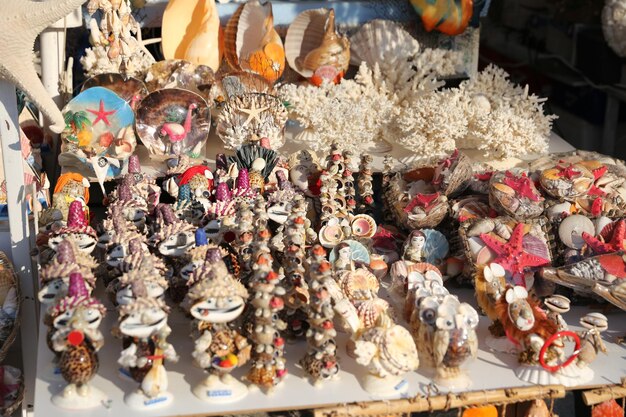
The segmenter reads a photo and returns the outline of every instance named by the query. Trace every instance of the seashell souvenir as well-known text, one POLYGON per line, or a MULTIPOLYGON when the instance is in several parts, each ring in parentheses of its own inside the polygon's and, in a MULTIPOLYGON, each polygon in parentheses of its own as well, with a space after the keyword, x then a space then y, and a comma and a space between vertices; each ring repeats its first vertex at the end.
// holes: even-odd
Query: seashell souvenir
POLYGON ((130 77, 125 77, 117 73, 107 73, 94 76, 86 80, 82 85, 81 91, 84 91, 93 87, 103 87, 112 91, 127 102, 129 103, 132 109, 136 109, 136 104, 144 98, 148 93, 147 87, 141 80, 130 77))
POLYGON ((619 219, 604 226, 598 234, 596 238, 592 233, 583 233, 582 238, 591 250, 592 253, 598 255, 622 250, 626 250, 626 219, 619 219))
POLYGON ((269 138, 269 148, 275 150, 280 149, 284 144, 284 129, 288 118, 287 111, 279 98, 267 94, 251 93, 245 95, 233 97, 226 104, 218 117, 217 128, 218 135, 228 149, 236 149, 243 144, 265 138, 269 138))
POLYGON ((355 306, 357 311, 357 314, 361 322, 361 329, 368 329, 374 327, 378 322, 380 316, 388 310, 389 304, 385 300, 378 298, 364 300, 355 302, 355 306))
POLYGON ((409 34, 399 23, 388 20, 383 20, 377 19, 366 23, 360 27, 358 31, 350 38, 351 48, 351 53, 350 58, 351 64, 359 66, 362 62, 366 62, 369 68, 373 68, 376 63, 381 64, 387 62, 390 57, 396 57, 400 60, 404 60, 409 61, 418 54, 420 47, 418 41, 409 34))
POLYGON ((377 226, 375 221, 370 215, 360 214, 353 217, 351 221, 352 236, 358 239, 367 238, 372 238, 376 234, 377 226))
POLYGON ((257 0, 250 0, 238 8, 229 20, 224 32, 225 42, 225 57, 232 69, 248 71, 261 75, 273 84, 283 74, 285 63, 285 53, 281 39, 273 26, 273 19, 272 6, 270 2, 262 4, 257 0))
POLYGON ((186 155, 196 159, 201 156, 202 148, 206 142, 210 127, 210 111, 204 99, 198 95, 190 91, 179 89, 163 89, 154 92, 145 97, 137 110, 136 128, 140 138, 151 154, 160 158, 173 156, 186 155))
POLYGON ((86 176, 97 177, 101 183, 107 178, 116 177, 121 174, 122 166, 120 161, 124 161, 134 152, 136 145, 136 138, 132 127, 134 122, 134 113, 130 105, 122 98, 109 89, 102 87, 93 87, 83 91, 66 105, 63 112, 66 123, 66 127, 61 136, 63 143, 59 162, 62 166, 80 173, 86 176))
POLYGON ((518 220, 522 220, 535 218, 541 215, 544 209, 544 199, 539 192, 531 179, 524 172, 517 174, 510 171, 503 172, 498 170, 492 177, 490 182, 489 201, 492 208, 502 215, 508 215, 518 220))
POLYGON ((494 262, 502 266, 507 271, 507 279, 513 280, 521 285, 525 282, 525 273, 534 268, 552 263, 552 253, 545 229, 547 226, 544 219, 539 219, 533 222, 525 223, 519 223, 507 217, 499 217, 497 218, 464 223, 459 230, 461 238, 464 243, 466 256, 476 266, 494 262), (482 225, 489 225, 489 228, 483 228, 482 225), (478 234, 471 237, 474 233, 478 234))
POLYGON ((347 269, 350 269, 350 262, 358 264, 367 265, 370 263, 370 256, 369 252, 365 246, 359 242, 354 240, 345 240, 333 248, 329 255, 329 260, 337 269, 337 262, 347 263, 347 269))
POLYGON ((451 216, 461 223, 465 221, 483 218, 496 217, 497 214, 489 205, 488 197, 480 195, 481 196, 469 196, 451 201, 451 207, 450 205, 451 216))
POLYGON ((570 200, 574 199, 587 193, 594 184, 595 179, 593 173, 582 164, 558 164, 555 167, 542 171, 540 175, 540 183, 545 192, 556 198, 570 200))
POLYGON ((236 97, 245 95, 251 93, 262 93, 270 95, 277 95, 273 85, 264 78, 258 74, 245 71, 229 72, 218 79, 215 90, 212 94, 217 102, 224 102, 236 97))
POLYGON ((366 367, 368 372, 361 381, 362 387, 371 394, 379 398, 397 397, 408 389, 408 383, 403 379, 403 375, 416 369, 419 365, 418 354, 415 344, 411 335, 404 327, 397 325, 392 325, 386 328, 378 327, 367 330, 361 334, 355 343, 354 353, 358 364, 366 367))
POLYGON ((427 194, 417 193, 410 201, 405 194, 392 189, 401 186, 393 180, 390 185, 391 191, 385 194, 385 198, 394 215, 404 227, 411 229, 417 229, 427 227, 435 227, 441 223, 448 213, 448 202, 447 197, 439 193, 427 194))
POLYGON ((204 65, 217 72, 223 57, 223 37, 217 8, 214 0, 198 0, 192 3, 184 0, 170 0, 163 14, 162 21, 162 48, 165 59, 183 59, 197 65, 204 65))
POLYGON ((370 254, 370 260, 369 267, 377 278, 380 281, 386 277, 389 267, 387 263, 384 256, 379 254, 370 254))
POLYGON ((348 39, 338 34, 335 25, 335 14, 334 9, 321 8, 308 10, 299 14, 289 27, 285 39, 285 55, 290 67, 302 76, 308 79, 315 85, 319 85, 325 80, 331 82, 338 83, 348 69, 350 61, 350 43, 348 39))
POLYGON ((339 284, 345 296, 351 301, 360 300, 370 300, 376 298, 380 285, 375 275, 365 268, 359 268, 353 271, 348 271, 342 275, 339 284))
POLYGON ((212 87, 216 84, 215 74, 208 66, 202 65, 196 65, 181 59, 170 59, 157 62, 150 67, 145 76, 146 86, 151 93, 161 89, 177 88, 191 91, 200 95, 210 104, 212 104, 212 87))
POLYGON ((447 35, 454 36, 463 33, 467 27, 473 14, 473 0, 456 0, 451 2, 442 0, 431 1, 427 0, 410 0, 411 5, 420 16, 425 29, 428 33, 434 29, 447 35))
POLYGON ((626 255, 624 251, 596 256, 565 266, 558 268, 543 268, 542 273, 542 277, 546 279, 579 291, 588 292, 592 292, 620 308, 626 311, 626 255))
POLYGON ((497 303, 502 296, 503 298, 506 288, 506 272, 502 266, 496 263, 477 267, 474 277, 475 292, 477 303, 480 308, 493 323, 489 327, 490 334, 486 340, 487 345, 494 351, 507 351, 511 350, 511 346, 500 347, 500 344, 496 344, 496 340, 506 340, 504 330, 499 320, 499 314, 496 308, 497 303))
POLYGON ((476 357, 478 349, 478 342, 475 330, 478 324, 478 312, 468 304, 459 302, 458 298, 449 295, 442 298, 431 296, 422 299, 419 304, 419 309, 416 313, 421 321, 417 334, 413 335, 418 344, 420 357, 423 365, 434 368, 434 381, 437 385, 457 389, 464 389, 470 387, 471 381, 462 371, 460 367, 468 359, 476 357))
POLYGON ((5 388, 4 392, 0 398, 0 409, 4 415, 10 415, 12 410, 16 410, 21 404, 23 400, 24 379, 21 370, 15 367, 8 365, 2 365, 0 368, 0 381, 5 388))
POLYGON ((130 408, 138 410, 150 410, 167 406, 173 401, 173 395, 167 391, 168 385, 167 374, 163 365, 165 360, 175 362, 179 359, 172 345, 166 342, 166 338, 171 332, 167 320, 169 310, 163 301, 149 296, 147 292, 142 293, 136 288, 136 297, 134 301, 119 308, 118 328, 123 340, 123 349, 118 360, 118 364, 123 367, 131 378, 141 385, 138 389, 125 395, 124 401, 130 408))
POLYGON ((96 247, 97 235, 94 229, 86 223, 82 202, 76 200, 71 203, 69 208, 67 225, 59 229, 49 238, 47 243, 49 248, 55 251, 60 243, 66 239, 71 239, 79 251, 85 254, 89 254, 93 252, 96 247))
POLYGON ((194 319, 192 336, 195 340, 192 356, 197 366, 208 371, 210 375, 193 389, 194 395, 207 402, 222 403, 237 401, 247 395, 248 388, 229 374, 236 368, 243 366, 250 358, 251 346, 243 335, 231 327, 230 323, 242 314, 249 294, 243 285, 228 273, 219 249, 208 249, 203 267, 199 270, 195 271, 191 279, 192 285, 184 301, 183 305, 194 319))
POLYGON ((579 250, 586 244, 582 234, 595 235, 595 227, 592 221, 588 217, 580 215, 572 215, 565 218, 560 224, 558 230, 558 234, 561 242, 568 248, 579 250))
POLYGON ((106 311, 103 305, 90 296, 80 274, 71 274, 68 295, 64 298, 52 309, 53 329, 50 340, 53 350, 59 354, 59 367, 61 374, 67 383, 60 393, 53 395, 51 402, 57 407, 77 410, 98 407, 106 397, 104 393, 88 383, 94 377, 98 370, 99 362, 97 353, 104 343, 104 337, 98 328, 106 311))
POLYGON ((470 158, 456 149, 450 156, 440 161, 435 170, 432 183, 438 191, 449 197, 459 194, 466 189, 473 174, 470 158))

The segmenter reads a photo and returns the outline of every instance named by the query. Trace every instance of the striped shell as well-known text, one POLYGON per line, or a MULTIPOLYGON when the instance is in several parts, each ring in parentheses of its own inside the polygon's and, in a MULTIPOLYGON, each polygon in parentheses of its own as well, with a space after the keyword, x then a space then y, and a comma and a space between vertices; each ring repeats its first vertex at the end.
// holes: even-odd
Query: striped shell
POLYGON ((361 322, 362 328, 367 329, 375 326, 380 315, 388 309, 389 305, 385 300, 378 298, 370 300, 359 301, 355 303, 355 305, 359 319, 361 322))
POLYGON ((349 271, 344 274, 341 280, 340 285, 341 289, 348 299, 353 300, 367 300, 375 298, 379 288, 379 283, 375 275, 366 269, 360 268, 353 271, 349 271))

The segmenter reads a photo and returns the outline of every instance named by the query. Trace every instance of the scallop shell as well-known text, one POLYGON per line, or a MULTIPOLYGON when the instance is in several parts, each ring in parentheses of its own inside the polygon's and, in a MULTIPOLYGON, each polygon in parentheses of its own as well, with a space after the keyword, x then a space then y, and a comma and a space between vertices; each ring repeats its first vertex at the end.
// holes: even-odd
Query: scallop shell
POLYGON ((344 238, 344 234, 341 226, 337 224, 332 225, 327 225, 321 228, 318 235, 319 240, 323 247, 328 248, 333 248, 341 242, 344 238))
POLYGON ((198 0, 194 1, 184 0, 170 0, 163 14, 162 23, 162 46, 163 54, 166 59, 184 59, 198 65, 206 65, 216 72, 221 62, 223 53, 223 43, 218 12, 214 0, 198 0))
POLYGON ((257 0, 250 0, 245 4, 241 5, 229 20, 225 30, 224 36, 225 58, 233 69, 251 71, 258 74, 273 83, 281 76, 285 66, 285 55, 282 41, 273 26, 273 19, 272 6, 270 2, 262 4, 257 0))
POLYGON ((352 232, 355 237, 360 238, 369 238, 373 237, 376 233, 377 227, 375 220, 371 216, 363 214, 361 214, 354 217, 351 224, 352 232))
POLYGON ((407 372, 416 370, 419 366, 418 353, 414 340, 410 332, 402 326, 398 325, 394 326, 386 330, 380 349, 381 354, 379 359, 383 368, 390 373, 394 375, 401 375, 407 372))
POLYGON ((356 310, 359 318, 361 322, 363 328, 367 329, 375 326, 378 319, 381 314, 386 311, 389 306, 388 302, 380 298, 376 298, 376 299, 360 301, 355 303, 356 310))
POLYGON ((379 289, 379 283, 375 275, 366 269, 360 268, 354 271, 349 271, 344 274, 341 284, 341 289, 349 300, 365 300, 374 298, 379 289))
POLYGON ((593 236, 595 235, 595 228, 592 221, 588 217, 581 215, 571 215, 564 219, 559 226, 558 232, 561 242, 566 246, 573 249, 580 249, 585 245, 585 241, 582 238, 582 233, 585 232, 593 236))
POLYGON ((386 62, 391 58, 396 58, 400 61, 406 59, 407 61, 419 53, 420 47, 419 42, 414 38, 396 22, 377 19, 364 24, 350 39, 351 47, 351 55, 350 60, 351 64, 359 66, 362 61, 367 63, 368 67, 373 68, 376 63, 380 64, 386 62))
POLYGON ((305 11, 299 14, 289 27, 285 40, 285 54, 289 66, 305 78, 311 78, 320 67, 329 66, 334 68, 341 77, 347 70, 350 62, 350 43, 348 39, 337 34, 335 26, 335 14, 334 9, 319 8, 305 11))
POLYGON ((542 239, 536 236, 525 234, 522 239, 522 246, 525 252, 530 254, 535 255, 543 259, 551 260, 549 248, 546 242, 542 239))

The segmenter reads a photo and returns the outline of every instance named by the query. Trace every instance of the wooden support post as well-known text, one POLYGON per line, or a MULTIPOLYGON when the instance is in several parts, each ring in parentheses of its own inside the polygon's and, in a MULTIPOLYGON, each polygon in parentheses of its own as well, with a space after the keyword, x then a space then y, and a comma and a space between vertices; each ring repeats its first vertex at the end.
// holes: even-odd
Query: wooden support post
POLYGON ((418 396, 414 398, 386 401, 348 404, 341 406, 326 407, 314 410, 314 417, 341 417, 368 416, 430 411, 451 409, 474 405, 506 403, 513 403, 532 400, 540 398, 564 398, 566 389, 560 385, 551 385, 549 386, 535 386, 510 389, 504 389, 463 393, 432 396, 430 397, 418 396))
POLYGON ((582 395, 584 403, 588 406, 592 406, 612 399, 617 399, 626 397, 626 377, 624 377, 621 384, 605 386, 600 388, 583 392, 582 395))

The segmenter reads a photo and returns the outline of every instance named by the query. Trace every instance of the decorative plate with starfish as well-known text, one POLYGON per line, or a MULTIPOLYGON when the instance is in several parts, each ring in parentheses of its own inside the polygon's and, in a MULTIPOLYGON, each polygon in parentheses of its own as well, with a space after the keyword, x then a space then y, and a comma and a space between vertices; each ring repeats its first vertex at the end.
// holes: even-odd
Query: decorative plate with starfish
POLYGON ((66 105, 63 111, 66 127, 61 136, 64 142, 63 151, 68 152, 73 152, 85 157, 100 156, 109 157, 124 160, 130 156, 136 147, 136 140, 133 129, 134 113, 127 102, 109 89, 101 87, 94 87, 83 91, 66 105))
POLYGON ((269 138, 270 149, 277 150, 284 145, 284 130, 288 117, 287 110, 279 98, 268 94, 256 93, 250 93, 230 98, 226 103, 218 118, 217 127, 217 133, 228 149, 235 149, 244 144, 253 141, 257 141, 261 138, 269 138))
POLYGON ((502 215, 508 215, 520 220, 536 218, 542 214, 544 209, 544 199, 527 173, 523 171, 498 171, 493 174, 490 181, 490 187, 489 200, 492 207, 502 215))
POLYGON ((199 95, 188 90, 169 88, 152 92, 142 100, 137 110, 136 128, 142 142, 154 156, 167 158, 186 155, 192 158, 199 158, 203 147, 207 140, 210 128, 210 111, 206 101, 199 95))
POLYGON ((507 273, 507 278, 518 285, 524 284, 524 275, 532 270, 552 263, 552 256, 549 239, 545 229, 545 221, 518 222, 508 217, 500 217, 493 219, 482 219, 464 223, 459 230, 466 249, 466 256, 471 259, 474 265, 487 265, 493 262, 500 264, 507 273))

